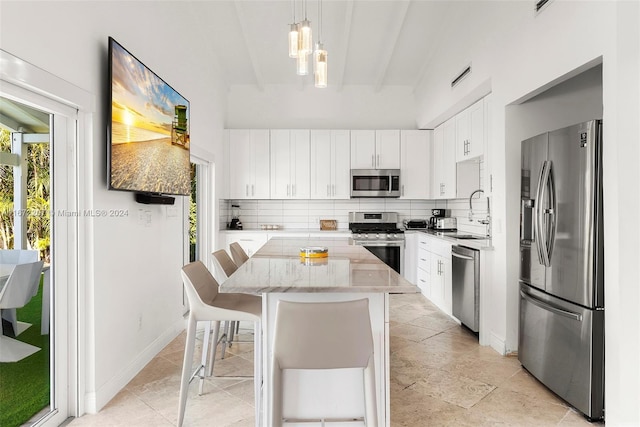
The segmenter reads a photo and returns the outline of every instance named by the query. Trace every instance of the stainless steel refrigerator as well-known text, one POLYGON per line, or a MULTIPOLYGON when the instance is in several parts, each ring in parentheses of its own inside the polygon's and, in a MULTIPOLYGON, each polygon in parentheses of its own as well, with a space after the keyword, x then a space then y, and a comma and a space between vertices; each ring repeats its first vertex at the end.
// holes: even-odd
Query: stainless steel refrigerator
POLYGON ((518 358, 527 370, 550 389, 588 417, 595 419, 603 417, 604 395, 604 296, 602 216, 602 124, 599 119, 542 134, 522 142, 520 233, 519 332, 518 358))

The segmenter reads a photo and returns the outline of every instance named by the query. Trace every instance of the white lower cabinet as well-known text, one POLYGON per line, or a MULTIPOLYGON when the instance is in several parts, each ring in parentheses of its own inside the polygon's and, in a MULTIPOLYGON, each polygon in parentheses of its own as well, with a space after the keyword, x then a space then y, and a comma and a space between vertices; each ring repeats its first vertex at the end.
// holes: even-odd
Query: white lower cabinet
POLYGON ((451 244, 441 239, 429 236, 421 232, 418 238, 417 265, 417 285, 425 297, 426 297, 443 311, 450 315, 452 314, 451 291, 452 287, 451 274, 451 244))
POLYGON ((414 232, 405 232, 405 239, 404 262, 403 274, 404 278, 414 285, 418 285, 417 278, 417 262, 418 240, 418 233, 414 232))

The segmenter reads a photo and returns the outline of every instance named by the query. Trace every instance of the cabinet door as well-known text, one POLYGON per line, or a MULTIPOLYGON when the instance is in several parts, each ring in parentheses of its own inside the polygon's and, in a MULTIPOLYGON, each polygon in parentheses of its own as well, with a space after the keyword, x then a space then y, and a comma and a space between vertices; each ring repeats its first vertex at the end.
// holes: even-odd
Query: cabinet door
POLYGON ((233 199, 245 199, 251 197, 251 185, 253 178, 252 155, 252 130, 241 130, 231 129, 229 133, 229 196, 233 199))
POLYGON ((352 130, 350 134, 351 164, 351 169, 371 169, 375 168, 375 159, 376 134, 374 130, 352 130))
POLYGON ((431 273, 430 294, 430 298, 432 302, 442 309, 444 305, 444 266, 442 257, 431 253, 431 273))
POLYGON ((271 167, 270 180, 271 190, 270 194, 272 199, 285 199, 291 197, 290 167, 291 161, 290 138, 290 131, 279 129, 270 131, 270 159, 271 167))
POLYGON ((404 262, 403 275, 406 280, 417 286, 418 253, 418 237, 416 232, 407 232, 405 235, 405 243, 404 262))
POLYGON ((375 159, 376 169, 400 169, 401 165, 400 158, 400 130, 379 130, 375 132, 376 142, 376 157, 375 159))
POLYGON ((432 166, 432 180, 431 178, 432 185, 431 194, 433 199, 441 199, 443 196, 443 178, 444 172, 442 163, 444 142, 444 123, 434 129, 433 135, 432 166))
POLYGON ((251 198, 258 199, 269 199, 270 195, 270 162, 266 159, 269 159, 270 153, 269 130, 252 130, 252 149, 253 181, 251 185, 251 198))
POLYGON ((291 197, 297 199, 309 199, 310 195, 310 134, 309 130, 292 130, 290 133, 290 150, 291 154, 290 161, 290 177, 291 187, 290 189, 291 197))
POLYGON ((456 134, 455 138, 456 152, 456 161, 462 161, 468 159, 468 145, 470 137, 470 117, 469 110, 466 109, 455 116, 456 134))
POLYGON ((454 120, 449 120, 444 124, 442 160, 441 161, 443 170, 442 171, 442 181, 443 185, 442 198, 447 199, 452 199, 456 197, 456 169, 455 146, 455 124, 454 120))
POLYGON ((484 99, 482 99, 469 108, 469 116, 470 128, 469 133, 468 154, 467 158, 475 158, 484 154, 485 136, 485 122, 484 118, 485 112, 484 103, 484 99))
POLYGON ((350 199, 350 193, 350 132, 347 130, 333 130, 331 133, 331 173, 332 179, 330 191, 332 198, 337 199, 350 199))
POLYGON ((427 199, 431 198, 431 181, 430 177, 431 173, 431 138, 432 132, 424 130, 403 130, 401 133, 401 198, 414 199, 427 199))
MULTIPOLYGON (((333 183, 332 176, 332 150, 333 146, 331 130, 313 130, 310 132, 311 170, 310 197, 313 199, 330 199, 332 196, 332 187, 333 183)), ((349 179, 347 176, 347 184, 349 179)))
POLYGON ((481 99, 460 113, 456 117, 456 161, 462 161, 478 157, 482 155, 484 151, 484 99, 481 99))

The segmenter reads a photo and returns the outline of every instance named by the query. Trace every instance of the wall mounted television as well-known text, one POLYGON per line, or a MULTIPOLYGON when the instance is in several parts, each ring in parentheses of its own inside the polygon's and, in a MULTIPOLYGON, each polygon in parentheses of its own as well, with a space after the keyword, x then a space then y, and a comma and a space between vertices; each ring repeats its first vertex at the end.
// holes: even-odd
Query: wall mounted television
POLYGON ((110 99, 108 123, 108 186, 110 190, 136 191, 136 201, 143 203, 173 204, 172 195, 189 195, 191 186, 189 101, 181 95, 111 37, 109 37, 109 65, 110 99))

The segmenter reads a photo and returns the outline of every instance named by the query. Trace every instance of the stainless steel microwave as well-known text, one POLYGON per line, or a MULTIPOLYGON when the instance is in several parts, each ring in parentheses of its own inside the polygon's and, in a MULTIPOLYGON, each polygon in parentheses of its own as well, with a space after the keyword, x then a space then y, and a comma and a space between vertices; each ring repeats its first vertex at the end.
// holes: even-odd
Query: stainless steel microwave
POLYGON ((351 198, 362 197, 400 197, 400 169, 351 169, 351 198))

